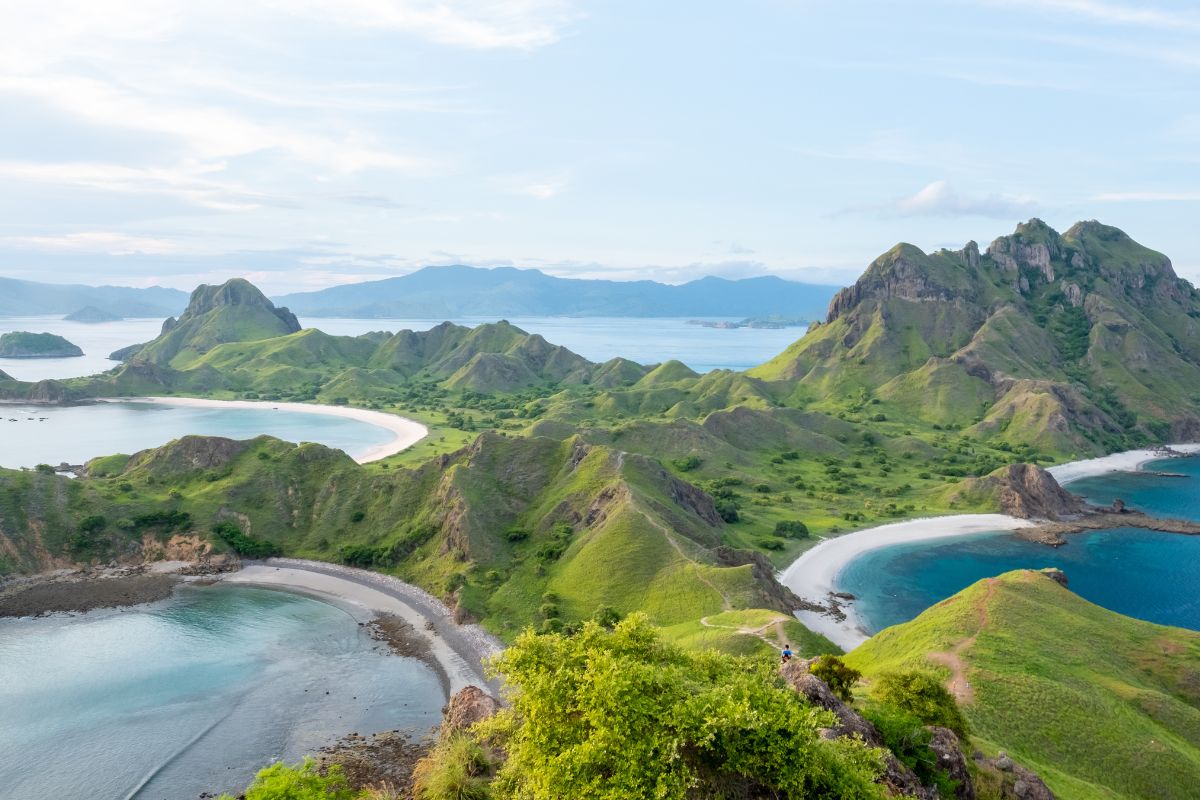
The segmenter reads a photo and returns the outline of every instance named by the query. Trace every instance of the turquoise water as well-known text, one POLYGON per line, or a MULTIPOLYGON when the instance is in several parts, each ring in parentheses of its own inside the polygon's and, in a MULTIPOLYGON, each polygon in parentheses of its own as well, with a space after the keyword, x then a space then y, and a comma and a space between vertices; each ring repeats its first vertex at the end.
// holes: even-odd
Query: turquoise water
POLYGON ((177 799, 244 787, 258 768, 276 759, 295 760, 342 735, 403 728, 422 733, 438 723, 444 696, 437 676, 421 662, 388 654, 345 611, 323 602, 283 592, 247 587, 218 586, 209 588, 182 587, 171 600, 146 606, 36 619, 0 620, 0 797, 24 800, 177 799))
POLYGON ((265 433, 290 442, 319 442, 357 456, 378 445, 394 440, 391 431, 356 420, 309 413, 243 408, 190 408, 131 402, 64 407, 0 405, 0 467, 17 468, 42 464, 81 464, 94 457, 119 453, 130 453, 161 445, 187 434, 220 436, 245 440, 265 433))
MULTIPOLYGON (((838 588, 856 595, 855 610, 870 633, 912 619, 925 609, 981 579, 1019 568, 1059 567, 1067 574, 1071 589, 1088 600, 1122 614, 1149 621, 1200 630, 1200 537, 1123 528, 1067 536, 1068 544, 1056 549, 1032 543, 1007 533, 974 535, 968 537, 900 545, 869 552, 849 563, 837 580, 838 588)), ((1187 478, 1117 473, 1073 482, 1068 488, 1098 503, 1107 504, 1119 496, 1132 507, 1157 515, 1200 520, 1200 457, 1156 462, 1145 469, 1187 473, 1187 478)))

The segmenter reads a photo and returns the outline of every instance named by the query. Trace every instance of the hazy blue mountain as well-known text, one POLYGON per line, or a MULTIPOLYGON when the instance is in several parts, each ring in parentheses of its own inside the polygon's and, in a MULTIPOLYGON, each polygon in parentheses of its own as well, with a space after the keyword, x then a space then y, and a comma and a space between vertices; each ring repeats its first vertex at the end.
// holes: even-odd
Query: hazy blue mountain
POLYGON ((178 314, 187 306, 188 293, 172 289, 153 287, 143 289, 108 286, 93 287, 80 285, 50 284, 0 277, 0 316, 57 315, 70 314, 88 306, 118 317, 163 317, 178 314))
POLYGON ((500 268, 488 269, 463 266, 428 267, 405 276, 272 298, 304 317, 377 317, 452 318, 468 316, 558 315, 660 317, 691 316, 727 316, 744 317, 777 314, 821 319, 838 287, 788 281, 772 276, 737 280, 709 277, 676 286, 650 281, 581 280, 554 277, 532 269, 500 268))

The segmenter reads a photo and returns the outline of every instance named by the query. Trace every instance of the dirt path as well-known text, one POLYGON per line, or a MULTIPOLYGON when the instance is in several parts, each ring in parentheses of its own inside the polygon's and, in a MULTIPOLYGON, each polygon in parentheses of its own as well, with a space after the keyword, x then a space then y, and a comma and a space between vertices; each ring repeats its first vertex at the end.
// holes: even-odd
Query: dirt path
POLYGON ((733 630, 740 634, 755 636, 769 646, 775 649, 780 649, 787 641, 783 627, 786 618, 781 616, 757 628, 739 627, 713 624, 707 616, 700 619, 700 624, 705 627, 717 629, 733 630), (768 629, 773 629, 776 641, 772 641, 764 632, 768 629))
POLYGON ((948 651, 930 653, 926 656, 933 662, 951 669, 951 677, 947 683, 947 688, 960 704, 970 704, 974 698, 973 690, 966 676, 967 666, 960 655, 974 644, 979 634, 988 624, 988 606, 995 589, 995 579, 988 579, 987 590, 977 607, 978 627, 974 634, 964 639, 948 651))
POLYGON ((650 523, 662 531, 667 540, 679 555, 686 561, 696 566, 696 575, 697 579, 718 594, 721 598, 724 612, 733 610, 733 606, 727 595, 710 580, 705 576, 700 568, 701 564, 687 555, 669 528, 655 519, 645 509, 639 509, 650 523))

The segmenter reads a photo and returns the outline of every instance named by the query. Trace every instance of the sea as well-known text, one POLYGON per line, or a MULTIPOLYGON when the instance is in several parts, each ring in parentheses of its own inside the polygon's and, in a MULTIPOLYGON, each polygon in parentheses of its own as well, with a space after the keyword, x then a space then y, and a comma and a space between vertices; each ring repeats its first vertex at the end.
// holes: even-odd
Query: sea
POLYGON ((311 598, 282 591, 219 584, 211 587, 183 586, 168 600, 132 608, 99 610, 83 614, 0 620, 0 798, 15 800, 178 800, 245 788, 257 770, 277 760, 293 762, 346 734, 406 729, 419 738, 438 723, 445 696, 438 677, 424 662, 391 654, 383 644, 372 639, 346 610, 311 598))
MULTIPOLYGON (((836 580, 838 590, 856 595, 855 611, 869 633, 911 620, 927 608, 979 580, 1016 569, 1058 567, 1065 572, 1071 589, 1087 600, 1125 615, 1157 623, 1200 630, 1200 537, 1119 527, 1067 536, 1067 544, 1057 548, 1028 542, 1009 532, 984 533, 956 538, 902 544, 867 552, 847 564, 836 580)), ((1080 479, 1067 485, 1070 490, 1099 505, 1109 505, 1116 499, 1151 515, 1200 521, 1200 456, 1157 461, 1144 465, 1142 472, 1121 472, 1080 479)))
MULTIPOLYGON (((804 328, 794 327, 776 329, 704 327, 682 318, 512 317, 508 321, 528 332, 540 334, 553 344, 562 345, 592 361, 601 362, 620 356, 646 365, 676 359, 700 373, 720 369, 745 370, 769 360, 803 335, 804 328)), ((109 323, 87 324, 66 321, 57 316, 0 317, 0 334, 11 331, 48 332, 60 335, 82 348, 84 357, 40 360, 0 359, 0 371, 22 380, 78 377, 100 373, 118 365, 106 357, 115 350, 155 338, 161 330, 162 319, 130 319, 109 323)), ((440 319, 361 319, 301 318, 301 324, 335 335, 359 335, 373 331, 427 330, 444 321, 440 319)), ((490 318, 462 318, 449 321, 471 327, 497 320, 490 318)), ((732 322, 733 318, 702 318, 709 323, 732 322)))

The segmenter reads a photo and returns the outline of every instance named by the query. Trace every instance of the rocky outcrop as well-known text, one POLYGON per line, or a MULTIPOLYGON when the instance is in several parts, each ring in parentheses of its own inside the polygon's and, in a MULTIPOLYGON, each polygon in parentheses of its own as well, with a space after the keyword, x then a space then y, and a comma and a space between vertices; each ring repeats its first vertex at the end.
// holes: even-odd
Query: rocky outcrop
POLYGON ((969 306, 975 298, 973 292, 951 280, 945 270, 932 268, 931 258, 912 245, 900 244, 876 260, 855 284, 838 292, 831 302, 826 322, 832 322, 869 299, 884 300, 895 298, 916 302, 941 302, 969 306))
POLYGON ((222 467, 230 463, 250 446, 250 442, 233 440, 225 438, 188 435, 161 447, 138 452, 130 457, 125 472, 143 467, 153 469, 156 475, 170 475, 222 467))
POLYGON ((1038 274, 1047 284, 1055 281, 1055 273, 1051 262, 1060 260, 1065 252, 1062 237, 1041 220, 1035 218, 1018 226, 1014 234, 997 238, 988 248, 987 255, 1004 271, 1011 274, 1014 283, 1023 294, 1029 292, 1029 282, 1021 274, 1022 268, 1038 274))
POLYGON ((171 319, 164 323, 163 334, 167 333, 173 328, 190 320, 208 313, 222 306, 248 306, 267 309, 284 324, 285 333, 297 332, 302 329, 296 316, 285 307, 277 307, 249 282, 243 279, 232 279, 219 286, 202 285, 193 292, 187 308, 176 324, 171 324, 171 319))
POLYGON ((1063 489, 1051 474, 1034 465, 1021 463, 1008 466, 982 479, 985 485, 990 483, 996 488, 999 504, 1003 513, 1025 519, 1047 519, 1054 520, 1064 515, 1080 513, 1085 507, 1082 499, 1063 489))
POLYGON ((443 709, 442 735, 457 731, 465 731, 477 723, 489 718, 497 713, 501 707, 500 702, 476 686, 467 686, 454 695, 443 709))
POLYGON ((977 766, 999 773, 1001 780, 1001 797, 1005 800, 1055 800, 1055 795, 1037 774, 1018 764, 1002 750, 995 758, 987 759, 976 753, 975 759, 977 766))
POLYGON ((821 730, 822 737, 827 739, 846 738, 857 738, 874 747, 884 748, 885 758, 885 771, 879 780, 893 796, 920 798, 922 800, 938 800, 937 788, 923 786, 915 774, 886 749, 881 735, 874 725, 835 695, 828 685, 809 671, 813 660, 794 659, 781 666, 780 673, 792 688, 807 699, 812 705, 832 712, 836 719, 835 726, 821 730))
POLYGON ((955 782, 954 797, 958 800, 975 800, 976 793, 966 757, 963 752, 960 740, 954 732, 946 728, 937 726, 926 727, 931 736, 928 746, 937 757, 939 769, 943 771, 951 781, 955 782))

